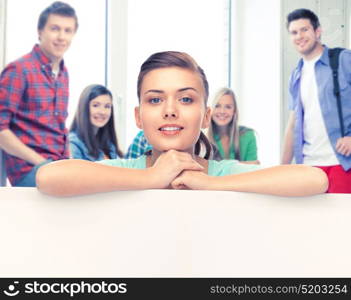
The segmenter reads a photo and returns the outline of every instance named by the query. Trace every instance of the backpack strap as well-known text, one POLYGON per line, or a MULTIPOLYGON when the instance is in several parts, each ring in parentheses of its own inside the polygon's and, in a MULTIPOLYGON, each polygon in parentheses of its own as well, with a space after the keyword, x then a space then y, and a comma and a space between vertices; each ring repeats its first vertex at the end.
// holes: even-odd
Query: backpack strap
POLYGON ((339 119, 341 136, 344 137, 345 135, 344 125, 343 120, 343 115, 340 96, 340 89, 338 77, 339 56, 340 54, 344 49, 345 48, 331 48, 333 49, 329 49, 328 56, 329 54, 329 60, 330 66, 332 70, 333 76, 333 81, 334 87, 333 91, 335 96, 336 96, 337 102, 338 115, 339 119))

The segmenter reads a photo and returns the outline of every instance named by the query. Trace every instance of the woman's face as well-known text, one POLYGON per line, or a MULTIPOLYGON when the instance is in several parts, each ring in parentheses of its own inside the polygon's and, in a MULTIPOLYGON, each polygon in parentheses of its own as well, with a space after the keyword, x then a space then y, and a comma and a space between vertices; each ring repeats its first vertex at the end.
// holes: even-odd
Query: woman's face
POLYGON ((231 95, 223 95, 216 104, 212 113, 212 119, 218 127, 219 126, 226 126, 230 123, 233 118, 235 111, 233 100, 231 95))
POLYGON ((105 126, 108 122, 111 116, 112 108, 112 100, 110 96, 108 95, 100 95, 90 101, 89 106, 90 116, 90 120, 91 124, 97 128, 101 128, 105 126))
POLYGON ((189 70, 176 67, 154 69, 146 74, 141 85, 140 96, 140 106, 135 108, 135 114, 137 126, 144 131, 145 136, 153 148, 161 152, 167 151, 171 149, 193 153, 193 148, 199 137, 201 128, 208 127, 210 116, 210 109, 205 106, 205 92, 201 78, 197 73, 189 70))

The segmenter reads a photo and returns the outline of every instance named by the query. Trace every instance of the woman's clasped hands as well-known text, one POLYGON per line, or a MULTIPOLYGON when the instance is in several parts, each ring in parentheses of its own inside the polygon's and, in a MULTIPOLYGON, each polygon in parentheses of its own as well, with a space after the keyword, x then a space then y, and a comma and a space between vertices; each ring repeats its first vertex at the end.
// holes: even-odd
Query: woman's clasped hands
POLYGON ((155 181, 157 188, 182 189, 197 189, 205 185, 205 181, 208 176, 206 173, 207 170, 195 159, 188 153, 175 150, 168 150, 160 155, 153 165, 149 169, 150 175, 155 181))

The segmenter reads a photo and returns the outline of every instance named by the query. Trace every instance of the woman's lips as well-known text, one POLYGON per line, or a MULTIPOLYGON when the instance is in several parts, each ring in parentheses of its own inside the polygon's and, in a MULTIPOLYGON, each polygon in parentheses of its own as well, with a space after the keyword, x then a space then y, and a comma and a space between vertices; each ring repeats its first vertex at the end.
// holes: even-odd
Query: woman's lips
POLYGON ((163 135, 176 135, 180 133, 184 128, 184 127, 177 125, 163 125, 165 126, 161 126, 159 129, 163 135))

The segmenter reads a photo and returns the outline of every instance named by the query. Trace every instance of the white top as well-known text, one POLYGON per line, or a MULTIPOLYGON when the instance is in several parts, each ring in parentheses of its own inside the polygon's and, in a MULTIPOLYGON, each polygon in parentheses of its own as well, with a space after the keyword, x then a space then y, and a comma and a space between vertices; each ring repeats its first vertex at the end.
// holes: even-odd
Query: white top
POLYGON ((315 63, 319 60, 320 56, 319 56, 311 60, 304 60, 303 63, 301 82, 301 97, 304 110, 304 144, 303 148, 304 164, 318 166, 323 166, 338 165, 339 163, 332 147, 327 133, 319 103, 318 92, 315 75, 315 63))

